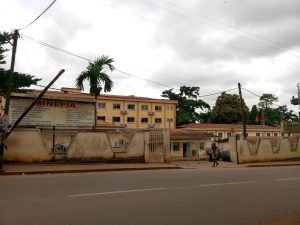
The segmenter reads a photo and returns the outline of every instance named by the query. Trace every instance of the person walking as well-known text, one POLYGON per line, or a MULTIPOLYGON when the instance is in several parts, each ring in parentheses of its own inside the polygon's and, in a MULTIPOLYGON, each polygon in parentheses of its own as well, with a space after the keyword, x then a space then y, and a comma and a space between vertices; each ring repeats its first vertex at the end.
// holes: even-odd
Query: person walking
POLYGON ((212 143, 211 148, 211 155, 213 163, 212 167, 218 166, 219 164, 217 161, 218 151, 218 147, 217 149, 216 143, 212 143))

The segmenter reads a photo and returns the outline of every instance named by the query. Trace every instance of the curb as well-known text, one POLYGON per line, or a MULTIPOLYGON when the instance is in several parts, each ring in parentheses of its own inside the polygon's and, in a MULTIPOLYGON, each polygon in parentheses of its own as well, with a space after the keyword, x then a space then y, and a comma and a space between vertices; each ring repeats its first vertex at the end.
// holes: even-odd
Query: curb
POLYGON ((300 163, 297 163, 293 164, 263 164, 259 165, 259 164, 248 165, 245 167, 274 167, 289 166, 300 166, 300 163))
POLYGON ((184 169, 181 167, 147 167, 143 168, 116 168, 96 169, 92 169, 64 170, 51 170, 39 171, 15 172, 0 172, 0 176, 17 175, 28 175, 47 174, 54 174, 73 173, 78 173, 97 172, 106 172, 121 171, 148 170, 158 170, 177 169, 184 169))

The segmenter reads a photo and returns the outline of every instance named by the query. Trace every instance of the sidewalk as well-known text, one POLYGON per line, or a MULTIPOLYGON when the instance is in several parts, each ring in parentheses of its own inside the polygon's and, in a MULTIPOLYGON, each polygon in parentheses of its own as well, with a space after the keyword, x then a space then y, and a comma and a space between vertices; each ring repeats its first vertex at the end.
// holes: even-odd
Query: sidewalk
MULTIPOLYGON (((137 170, 151 170, 174 169, 212 169, 212 162, 204 160, 198 161, 174 161, 170 163, 54 163, 32 164, 4 164, 4 172, 0 172, 0 175, 18 175, 41 174, 73 173, 92 172, 124 171, 137 170)), ((246 163, 242 164, 236 164, 231 162, 219 161, 219 166, 215 168, 235 168, 258 167, 266 167, 289 166, 300 166, 300 160, 296 161, 287 161, 265 162, 246 163)))
MULTIPOLYGON (((260 162, 244 163, 240 164, 232 163, 234 162, 218 161, 220 165, 216 168, 237 168, 256 167, 269 167, 288 166, 300 166, 300 160, 288 160, 284 161, 280 161, 260 162)), ((175 161, 171 163, 179 167, 186 169, 191 168, 189 169, 196 168, 194 169, 201 168, 207 168, 211 167, 213 163, 208 161, 209 160, 202 160, 198 161, 175 161)))
POLYGON ((141 170, 148 170, 171 169, 182 169, 174 164, 154 163, 54 163, 32 164, 25 164, 19 163, 17 164, 4 164, 3 169, 4 167, 4 172, 0 172, 0 175, 13 175, 46 174, 69 173, 94 172, 120 171, 141 170))

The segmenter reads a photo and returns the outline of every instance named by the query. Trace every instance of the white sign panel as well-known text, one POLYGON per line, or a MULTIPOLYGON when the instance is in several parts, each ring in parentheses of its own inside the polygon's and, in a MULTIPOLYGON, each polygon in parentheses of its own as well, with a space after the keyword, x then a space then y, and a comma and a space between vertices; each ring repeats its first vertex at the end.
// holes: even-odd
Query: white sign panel
MULTIPOLYGON (((88 102, 79 102, 63 100, 41 99, 37 103, 29 112, 24 118, 19 125, 35 125, 58 126, 94 126, 94 103, 88 102)), ((35 99, 17 98, 13 98, 10 103, 9 116, 9 120, 10 124, 14 123, 35 99)))

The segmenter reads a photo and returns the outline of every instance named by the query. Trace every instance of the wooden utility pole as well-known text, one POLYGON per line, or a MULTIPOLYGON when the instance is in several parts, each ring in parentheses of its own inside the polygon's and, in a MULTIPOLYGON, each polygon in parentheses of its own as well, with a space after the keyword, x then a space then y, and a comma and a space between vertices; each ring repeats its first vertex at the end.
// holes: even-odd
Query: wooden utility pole
POLYGON ((242 117, 243 129, 243 134, 244 140, 247 136, 246 127, 245 117, 244 108, 244 104, 242 96, 241 88, 241 84, 239 83, 238 82, 239 95, 240 99, 241 113, 242 117))
POLYGON ((0 172, 4 171, 3 170, 4 147, 4 142, 6 138, 7 129, 8 123, 9 105, 10 103, 11 95, 13 84, 13 78, 15 63, 15 59, 17 47, 17 42, 19 37, 19 33, 18 30, 15 30, 12 36, 13 40, 12 49, 12 55, 11 62, 10 71, 8 79, 8 87, 6 95, 5 107, 4 110, 3 123, 1 139, 0 148, 0 172))

